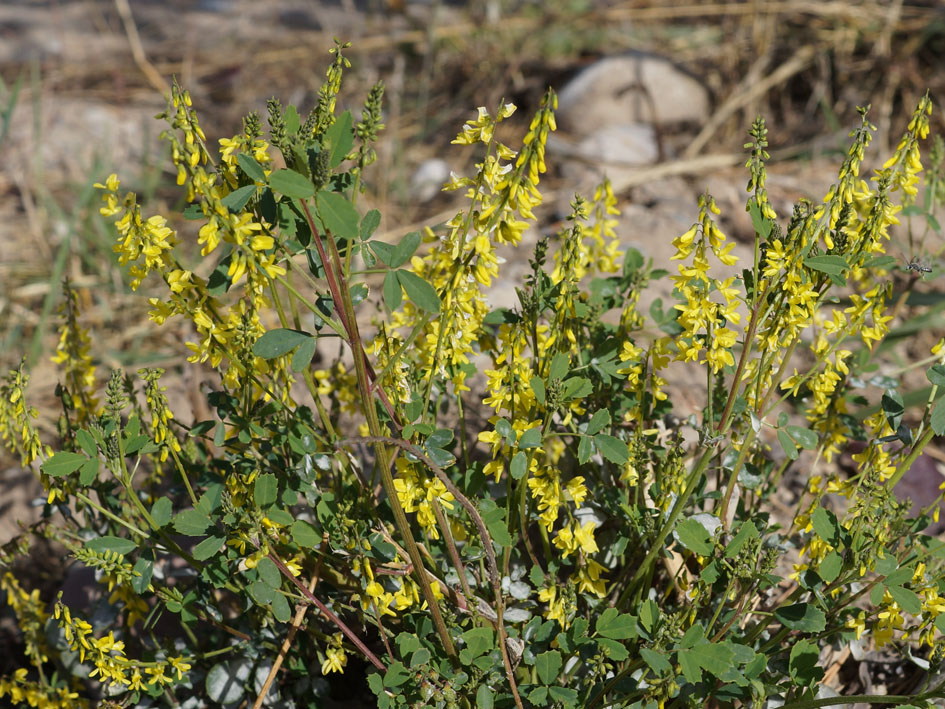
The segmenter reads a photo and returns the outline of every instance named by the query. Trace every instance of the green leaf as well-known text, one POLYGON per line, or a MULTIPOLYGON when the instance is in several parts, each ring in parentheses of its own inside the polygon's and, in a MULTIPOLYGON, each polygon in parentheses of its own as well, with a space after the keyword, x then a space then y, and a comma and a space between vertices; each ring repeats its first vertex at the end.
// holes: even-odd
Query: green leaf
POLYGON ((555 685, 547 687, 549 697, 555 702, 559 702, 567 709, 574 706, 578 699, 578 694, 576 690, 555 685))
POLYGON ((151 509, 151 515, 155 523, 161 528, 167 525, 171 518, 172 514, 172 503, 170 499, 166 497, 161 497, 153 505, 151 509))
POLYGON ((382 293, 384 302, 386 306, 390 311, 394 311, 398 309, 402 302, 402 288, 399 280, 396 271, 388 271, 385 275, 383 282, 382 293))
POLYGON ((637 627, 636 618, 632 615, 620 613, 617 609, 611 607, 606 609, 597 619, 596 628, 597 634, 607 638, 618 640, 629 639, 637 638, 637 627))
POLYGON ((594 452, 593 439, 588 436, 581 436, 578 446, 578 462, 583 465, 585 463, 590 459, 594 452))
POLYGON ((494 692, 485 684, 480 684, 477 690, 476 699, 476 703, 477 709, 493 709, 494 705, 494 692))
POLYGON ((817 569, 818 574, 825 583, 832 583, 838 577, 843 565, 842 557, 835 551, 831 550, 819 565, 817 569))
POLYGON ((83 429, 76 430, 75 436, 76 442, 85 453, 90 457, 97 456, 98 449, 94 439, 88 431, 83 429))
POLYGON ((616 662, 621 662, 629 657, 629 652, 623 644, 616 640, 604 638, 598 638, 597 643, 609 659, 616 662))
POLYGON ((822 507, 818 507, 811 515, 811 520, 814 530, 822 540, 835 546, 839 538, 839 526, 835 515, 822 507))
POLYGON ((413 255, 421 242, 421 236, 419 232, 414 231, 405 235, 399 244, 395 247, 389 264, 391 268, 398 268, 408 261, 413 255))
POLYGON ((256 191, 256 185, 247 185, 231 192, 220 201, 230 212, 237 213, 241 211, 256 191))
POLYGON ((598 433, 606 426, 610 424, 611 420, 611 413, 606 409, 600 409, 594 413, 587 425, 587 428, 585 432, 588 435, 594 435, 598 433))
POLYGON ((389 666, 384 678, 384 686, 388 688, 395 688, 401 686, 409 679, 409 675, 404 665, 399 661, 394 661, 389 666))
POLYGON ((807 450, 814 450, 817 448, 818 438, 817 434, 813 431, 807 428, 795 425, 789 425, 785 427, 788 434, 797 445, 807 450))
POLYGON ((760 236, 762 241, 767 240, 772 230, 773 226, 772 222, 761 213, 761 210, 756 201, 752 200, 748 206, 749 211, 754 230, 760 236))
POLYGON ((808 640, 803 639, 794 643, 790 653, 789 668, 790 675, 795 684, 801 686, 811 686, 820 681, 824 675, 824 670, 817 665, 820 652, 817 644, 808 640))
POLYGON ((493 541, 501 547, 510 547, 512 544, 512 539, 508 531, 504 508, 497 508, 481 515, 493 541))
POLYGON ((291 360, 290 367, 292 371, 297 373, 302 372, 308 368, 314 356, 317 344, 315 337, 308 337, 299 345, 291 360))
POLYGON ((73 473, 81 467, 89 458, 82 454, 70 452, 58 452, 44 462, 41 466, 41 471, 52 477, 59 477, 73 473))
POLYGON ((268 557, 264 557, 259 562, 256 569, 262 581, 275 590, 278 590, 281 586, 282 580, 282 576, 276 564, 268 557))
POLYGON ((937 435, 941 435, 945 434, 945 397, 936 403, 930 418, 930 425, 933 431, 937 435))
POLYGON ((654 631, 660 618, 660 607, 653 599, 649 599, 640 605, 639 610, 639 622, 641 627, 651 634, 654 631))
POLYGON ((138 574, 131 579, 131 585, 134 591, 142 596, 147 590, 152 581, 154 561, 148 554, 147 550, 139 556, 132 569, 138 574))
POLYGON ((912 615, 918 615, 922 609, 922 604, 917 594, 911 590, 898 586, 890 586, 886 588, 895 602, 906 612, 912 615))
POLYGON ((510 465, 510 474, 513 479, 518 480, 525 476, 527 469, 527 457, 525 453, 520 451, 513 456, 510 465))
POLYGON ((629 453, 628 444, 613 436, 606 434, 598 434, 594 436, 594 441, 598 449, 604 458, 616 464, 621 465, 625 464, 629 459, 629 453))
POLYGON ((929 381, 934 385, 945 389, 945 365, 941 364, 935 364, 927 370, 926 374, 929 381))
POLYGON ((777 609, 774 616, 788 629, 812 633, 822 632, 826 626, 826 618, 823 611, 810 604, 804 603, 793 604, 793 605, 777 609))
POLYGON ((782 429, 778 429, 777 434, 778 440, 786 456, 791 460, 797 460, 799 456, 797 448, 794 442, 788 434, 782 429))
MULTIPOLYGON (((540 706, 544 706, 547 704, 548 694, 548 687, 536 687, 529 692, 528 701, 533 705, 540 706)), ((941 617, 945 618, 945 616, 941 617)))
POLYGON ((687 681, 693 684, 701 682, 703 678, 703 674, 702 669, 696 658, 692 656, 689 650, 683 650, 676 655, 683 674, 687 681))
POLYGON ((887 389, 884 394, 881 401, 882 409, 890 426, 894 431, 898 429, 904 414, 905 408, 903 400, 898 391, 894 389, 887 389))
POLYGON ((370 241, 370 247, 378 259, 385 265, 390 266, 390 263, 393 257, 396 246, 382 241, 370 241))
POLYGON ((325 134, 330 152, 329 164, 331 168, 337 167, 345 158, 351 150, 353 145, 352 118, 350 111, 345 111, 335 119, 334 123, 329 127, 325 134))
POLYGON ((265 508, 273 504, 277 500, 278 484, 275 475, 268 473, 259 476, 255 482, 254 491, 254 500, 257 506, 261 508, 265 508))
POLYGON ((270 175, 269 183, 270 187, 273 191, 294 199, 306 199, 314 196, 315 192, 314 186, 309 179, 297 172, 287 169, 281 169, 274 172, 270 175))
POLYGON ((136 548, 135 542, 124 538, 109 535, 90 540, 84 544, 86 547, 95 552, 100 553, 111 551, 121 555, 127 554, 136 548))
POLYGON ((726 672, 733 667, 734 653, 730 643, 715 642, 717 643, 703 642, 685 651, 702 668, 716 677, 720 677, 726 672))
POLYGON ((323 190, 319 192, 317 198, 318 210, 324 225, 333 235, 348 240, 358 239, 360 216, 355 208, 344 195, 323 190))
POLYGON ((542 442, 542 431, 540 426, 537 426, 524 431, 518 443, 520 448, 535 448, 541 446, 542 442))
POLYGON ((541 404, 545 404, 546 396, 544 381, 539 377, 535 376, 530 379, 530 385, 535 395, 536 400, 541 404))
POLYGON ((360 238, 363 240, 368 240, 373 234, 379 226, 381 221, 381 213, 376 209, 371 209, 362 217, 360 227, 360 238))
POLYGON ((314 339, 312 335, 304 331, 284 328, 276 328, 266 332, 253 344, 252 351, 254 355, 267 360, 282 356, 299 346, 308 339, 314 339))
POLYGON ((562 393, 564 400, 583 398, 591 394, 593 390, 593 386, 590 380, 584 377, 575 376, 569 378, 563 382, 562 393))
POLYGON ((290 534, 294 543, 303 549, 314 549, 321 539, 321 536, 311 524, 303 520, 297 520, 290 526, 290 534))
POLYGON ((173 526, 176 531, 187 536, 199 536, 203 534, 210 525, 211 521, 208 515, 203 511, 196 509, 190 509, 182 511, 173 517, 173 526))
POLYGON ((465 643, 464 651, 468 651, 473 658, 483 655, 494 647, 494 636, 492 630, 488 628, 481 627, 472 629, 463 633, 462 637, 465 643))
POLYGON ((255 158, 248 154, 244 153, 238 153, 236 157, 238 165, 249 178, 257 182, 265 182, 266 178, 265 170, 255 158))
POLYGON ((400 632, 396 638, 396 643, 402 656, 407 656, 421 647, 420 641, 415 635, 405 632, 400 632))
POLYGON ((688 549, 701 556, 708 556, 712 554, 714 548, 708 532, 699 521, 692 519, 686 519, 677 524, 675 531, 681 544, 688 549))
POLYGON ((285 596, 280 593, 275 593, 272 598, 270 605, 273 615, 278 622, 284 623, 289 621, 291 617, 291 609, 285 596))
POLYGON ((557 379, 562 379, 569 370, 570 366, 570 358, 568 354, 563 352, 558 352, 552 359, 548 375, 549 381, 557 379))
POLYGON ((640 655, 646 663, 657 675, 661 675, 667 673, 671 670, 671 666, 668 660, 661 654, 647 648, 640 648, 640 655))
POLYGON ((410 663, 412 669, 429 663, 431 656, 430 651, 426 648, 421 647, 412 654, 410 663))
POLYGON ((847 270, 848 265, 844 257, 839 255, 820 255, 807 258, 804 260, 804 264, 807 268, 821 272, 831 276, 840 276, 847 270))
POLYGON ((220 552, 221 547, 226 540, 224 536, 211 535, 195 546, 192 552, 193 557, 199 561, 203 561, 211 558, 220 552))
POLYGON ((91 485, 98 475, 100 462, 97 456, 86 460, 79 468, 79 481, 81 485, 86 486, 91 485))
POLYGON ((421 309, 431 313, 438 313, 440 309, 440 300, 434 288, 425 280, 412 272, 401 269, 396 272, 400 282, 406 292, 408 297, 421 309))
POLYGON ((552 650, 537 655, 535 659, 535 664, 539 679, 543 684, 548 685, 554 683, 557 679, 563 663, 561 655, 558 651, 552 650))

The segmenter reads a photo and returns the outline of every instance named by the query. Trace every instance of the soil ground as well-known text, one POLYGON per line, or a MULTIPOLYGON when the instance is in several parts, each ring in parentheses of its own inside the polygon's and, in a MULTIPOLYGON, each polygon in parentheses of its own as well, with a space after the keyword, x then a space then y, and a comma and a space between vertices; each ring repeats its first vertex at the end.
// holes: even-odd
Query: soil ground
MULTIPOLYGON (((422 202, 411 191, 411 175, 426 159, 445 158, 456 172, 471 171, 471 157, 449 142, 476 107, 512 99, 521 109, 509 132, 521 134, 546 85, 557 87, 601 56, 632 50, 657 53, 678 64, 709 88, 713 109, 702 125, 666 128, 660 164, 629 171, 617 186, 623 215, 619 232, 624 245, 637 247, 659 267, 670 268, 671 243, 695 218, 697 196, 708 187, 723 209, 723 228, 750 254, 751 227, 744 210, 743 138, 755 114, 767 117, 772 156, 768 184, 773 204, 784 218, 799 197, 819 201, 835 177, 848 132, 858 123, 855 106, 870 103, 877 132, 868 163, 888 154, 918 98, 928 88, 939 106, 945 96, 945 10, 936 2, 724 3, 479 0, 475 2, 248 0, 155 1, 43 0, 0 4, 0 147, 0 369, 6 371, 26 355, 32 374, 30 401, 38 408, 40 432, 51 438, 57 429, 56 372, 48 357, 55 346, 59 282, 67 274, 79 290, 85 325, 96 334, 92 350, 103 382, 112 367, 164 366, 174 411, 191 411, 199 405, 198 383, 182 375, 184 332, 154 329, 147 321, 147 287, 132 295, 118 267, 90 185, 116 170, 152 212, 171 214, 179 199, 153 116, 164 109, 163 95, 173 74, 191 92, 210 141, 239 132, 241 117, 254 109, 265 115, 265 100, 274 95, 307 111, 322 81, 333 37, 353 41, 342 99, 357 107, 376 79, 387 84, 385 124, 365 205, 381 209, 383 238, 394 241, 409 230, 449 218, 456 203, 447 194, 422 202), (791 62, 805 46, 811 49, 800 67, 791 62), (703 146, 690 150, 697 135, 703 146)), ((41 492, 34 475, 0 450, 0 544, 38 517, 41 492)), ((535 235, 559 219, 574 186, 562 177, 562 159, 550 154, 546 201, 535 235)), ((917 332, 887 365, 892 368, 925 354, 942 331, 917 332)), ((496 298, 511 292, 529 255, 527 244, 509 258, 507 279, 496 284, 496 298)), ((671 381, 673 394, 696 412, 703 404, 689 394, 691 381, 671 381)), ((932 296, 943 291, 939 262, 917 289, 932 296)), ((904 229, 897 232, 891 252, 905 261, 915 254, 904 229)), ((937 488, 941 476, 930 459, 928 481, 916 485, 937 488)), ((922 246, 927 255, 942 248, 939 234, 922 246)), ((668 281, 648 297, 669 298, 668 281)), ((935 112, 932 132, 943 130, 942 113, 935 112)))

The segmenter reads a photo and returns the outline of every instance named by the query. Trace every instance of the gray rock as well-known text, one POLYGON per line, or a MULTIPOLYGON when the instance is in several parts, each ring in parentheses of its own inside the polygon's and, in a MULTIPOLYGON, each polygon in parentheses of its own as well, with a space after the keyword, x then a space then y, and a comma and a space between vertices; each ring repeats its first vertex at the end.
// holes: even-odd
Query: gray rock
POLYGON ((655 55, 634 52, 605 58, 588 67, 571 80, 559 93, 558 123, 566 130, 585 135, 591 130, 598 130, 604 126, 635 123, 650 123, 660 125, 679 123, 701 124, 708 115, 710 108, 709 93, 703 84, 677 67, 666 58, 655 55))
POLYGON ((451 170, 449 165, 446 161, 439 158, 432 158, 421 163, 413 173, 410 180, 410 190, 412 197, 420 202, 427 202, 431 200, 441 191, 444 184, 449 180, 451 170))

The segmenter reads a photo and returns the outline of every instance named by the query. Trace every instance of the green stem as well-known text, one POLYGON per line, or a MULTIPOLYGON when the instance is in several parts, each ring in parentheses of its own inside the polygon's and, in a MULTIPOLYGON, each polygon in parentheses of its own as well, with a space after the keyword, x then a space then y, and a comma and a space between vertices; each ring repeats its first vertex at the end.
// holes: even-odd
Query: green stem
POLYGON ((649 570, 663 550, 663 543, 674 527, 677 520, 692 494, 705 471, 712 456, 714 449, 710 448, 704 452, 688 477, 683 493, 679 496, 669 516, 653 540, 649 550, 628 584, 614 605, 619 609, 623 605, 637 584, 649 570))

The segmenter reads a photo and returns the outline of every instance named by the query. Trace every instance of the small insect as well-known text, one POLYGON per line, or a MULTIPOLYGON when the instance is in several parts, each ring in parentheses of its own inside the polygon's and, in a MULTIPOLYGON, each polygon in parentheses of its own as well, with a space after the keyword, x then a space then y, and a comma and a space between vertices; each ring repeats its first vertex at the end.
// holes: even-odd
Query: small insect
POLYGON ((920 262, 916 259, 912 259, 907 265, 906 268, 910 271, 914 273, 930 273, 933 271, 932 267, 926 264, 920 262))

